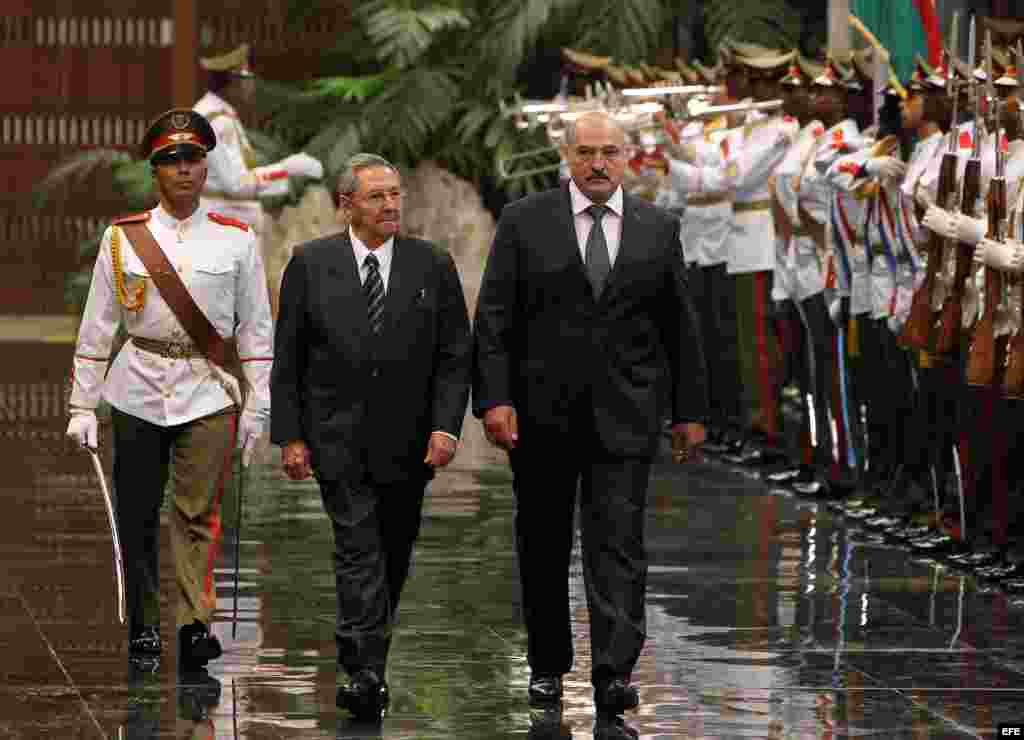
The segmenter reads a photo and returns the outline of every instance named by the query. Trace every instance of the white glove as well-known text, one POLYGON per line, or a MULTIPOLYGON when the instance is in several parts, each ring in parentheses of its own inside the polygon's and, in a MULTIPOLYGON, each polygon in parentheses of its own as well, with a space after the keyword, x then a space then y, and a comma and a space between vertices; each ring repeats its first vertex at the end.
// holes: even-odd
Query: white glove
POLYGON ((264 434, 264 422, 263 415, 250 410, 244 410, 239 419, 236 448, 242 450, 242 467, 249 467, 258 439, 264 434))
POLYGON ((1024 244, 1013 240, 1008 240, 1004 242, 999 242, 989 239, 983 239, 979 244, 975 252, 975 260, 995 269, 1001 271, 1019 274, 1024 268, 1024 244))
POLYGON ((307 177, 317 179, 323 178, 323 166, 320 161, 303 152, 300 152, 289 156, 282 160, 278 165, 282 169, 286 171, 290 177, 307 177))
POLYGON ((96 415, 93 411, 79 410, 73 410, 66 433, 67 437, 71 438, 84 448, 98 449, 98 421, 96 415))
POLYGON ((868 159, 865 163, 864 168, 867 173, 881 180, 896 181, 902 180, 906 174, 907 164, 895 157, 889 156, 879 156, 868 159))
POLYGON ((967 244, 976 245, 985 238, 988 228, 988 223, 986 218, 974 218, 961 214, 956 217, 957 228, 955 238, 959 241, 967 244))
POLYGON ((957 219, 956 214, 953 214, 935 205, 930 205, 927 210, 920 224, 938 235, 947 238, 957 238, 957 219))

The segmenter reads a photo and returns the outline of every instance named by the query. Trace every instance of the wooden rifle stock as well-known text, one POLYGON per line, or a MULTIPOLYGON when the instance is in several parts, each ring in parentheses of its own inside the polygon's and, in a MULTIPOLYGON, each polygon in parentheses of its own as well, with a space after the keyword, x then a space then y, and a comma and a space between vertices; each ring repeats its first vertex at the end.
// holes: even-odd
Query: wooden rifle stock
MULTIPOLYGON (((910 313, 899 338, 899 346, 926 351, 931 350, 931 335, 933 326, 932 297, 938 272, 941 266, 944 239, 932 232, 923 250, 927 258, 927 265, 925 277, 913 297, 910 313)), ((955 153, 947 152, 943 156, 940 166, 938 185, 937 202, 940 206, 946 208, 955 192, 955 181, 957 158, 955 153)))
MULTIPOLYGON (((995 326, 997 311, 1002 301, 1004 275, 990 267, 985 267, 984 306, 983 314, 975 328, 969 350, 966 375, 968 385, 988 387, 1001 382, 1000 374, 1005 361, 1006 337, 995 337, 995 326)), ((992 239, 1001 239, 1006 207, 1006 188, 1005 179, 996 177, 991 180, 988 198, 989 224, 988 236, 992 239)))
MULTIPOLYGON (((961 335, 963 312, 963 302, 967 280, 970 276, 975 246, 961 242, 954 246, 955 251, 955 274, 953 284, 940 312, 940 317, 936 327, 935 353, 941 355, 951 354, 957 349, 961 335)), ((974 217, 981 184, 980 170, 981 164, 980 159, 970 159, 966 164, 963 183, 963 194, 961 211, 965 216, 974 217)))
MULTIPOLYGON (((1018 399, 1024 398, 1024 331, 1018 329, 1009 340, 1005 362, 1003 384, 1003 393, 1007 398, 1018 399)), ((1023 297, 1020 292, 1024 289, 1024 283, 1019 276, 1015 276, 1011 279, 1011 290, 1015 292, 1019 299, 1023 297)))

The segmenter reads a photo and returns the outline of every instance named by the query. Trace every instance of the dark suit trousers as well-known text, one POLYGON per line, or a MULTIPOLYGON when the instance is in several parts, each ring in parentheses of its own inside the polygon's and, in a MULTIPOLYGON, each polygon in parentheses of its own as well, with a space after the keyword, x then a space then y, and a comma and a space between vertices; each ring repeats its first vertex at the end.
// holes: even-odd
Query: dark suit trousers
POLYGON ((400 596, 409 571, 413 547, 419 532, 425 485, 425 481, 380 485, 365 479, 356 485, 348 481, 319 480, 325 510, 331 520, 335 544, 334 563, 338 604, 336 631, 338 662, 350 675, 364 668, 371 668, 383 679, 400 596))
POLYGON ((586 420, 566 438, 523 442, 511 455, 516 502, 515 533, 521 580, 524 617, 528 636, 528 662, 535 675, 560 675, 572 670, 573 652, 568 585, 570 560, 575 531, 575 512, 578 490, 584 583, 589 607, 593 684, 619 677, 629 679, 646 636, 645 605, 647 562, 644 540, 646 497, 651 460, 647 457, 627 458, 610 455, 598 443, 590 411, 579 414, 586 420))
POLYGON ((740 424, 739 345, 737 334, 736 301, 736 290, 727 273, 726 263, 711 266, 695 268, 687 273, 691 278, 688 283, 699 318, 706 359, 708 364, 707 381, 711 408, 710 417, 713 423, 721 427, 740 424))

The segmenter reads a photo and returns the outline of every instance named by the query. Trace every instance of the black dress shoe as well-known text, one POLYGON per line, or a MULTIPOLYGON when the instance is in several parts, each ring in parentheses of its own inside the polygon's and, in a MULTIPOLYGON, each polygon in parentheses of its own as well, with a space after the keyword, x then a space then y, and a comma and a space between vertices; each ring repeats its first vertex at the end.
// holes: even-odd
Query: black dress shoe
POLYGON ((617 715, 627 710, 635 709, 639 704, 638 690, 622 679, 614 679, 595 688, 594 697, 595 704, 599 712, 612 715, 617 715))
POLYGON ((540 704, 545 704, 557 702, 562 698, 563 692, 563 686, 562 677, 558 675, 535 675, 530 678, 528 689, 528 695, 531 703, 540 704))
POLYGON ((179 715, 194 722, 200 722, 209 718, 211 710, 219 704, 221 695, 221 684, 219 680, 209 674, 205 669, 183 673, 180 677, 178 692, 179 715))
POLYGON ((129 642, 129 649, 132 657, 160 656, 162 651, 162 643, 158 628, 153 626, 145 626, 131 636, 129 642))
POLYGON ((378 677, 377 673, 370 669, 362 669, 355 673, 350 679, 349 683, 338 688, 336 699, 337 707, 347 709, 359 720, 367 721, 380 719, 387 708, 390 699, 388 686, 386 682, 378 677))
POLYGON ((599 714, 595 719, 594 734, 594 740, 636 740, 639 736, 638 731, 626 723, 621 717, 615 716, 603 716, 599 714))
POLYGON ((219 658, 222 654, 222 649, 218 639, 208 629, 206 625, 195 619, 192 624, 183 626, 179 630, 179 672, 186 672, 197 671, 204 668, 209 661, 219 658))

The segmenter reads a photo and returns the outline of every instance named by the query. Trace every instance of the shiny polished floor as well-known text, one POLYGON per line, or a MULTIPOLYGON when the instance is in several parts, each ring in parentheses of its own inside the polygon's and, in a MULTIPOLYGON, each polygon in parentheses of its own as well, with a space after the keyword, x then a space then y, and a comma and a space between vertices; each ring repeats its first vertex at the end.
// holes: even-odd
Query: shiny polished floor
POLYGON ((133 672, 127 666, 125 639, 117 624, 109 529, 89 460, 62 439, 64 407, 62 389, 71 347, 63 344, 10 342, 0 345, 0 457, 4 462, 0 543, 4 566, 0 593, 0 738, 373 738, 603 738, 610 729, 641 738, 950 738, 995 736, 997 724, 1024 721, 1024 605, 865 534, 819 505, 770 489, 743 472, 709 463, 680 468, 657 465, 649 497, 648 641, 634 678, 641 688, 641 706, 620 729, 595 722, 588 676, 587 618, 578 553, 570 582, 578 657, 560 716, 529 710, 525 698, 528 677, 512 538, 513 502, 507 468, 472 428, 455 467, 432 484, 389 672, 392 709, 380 727, 354 726, 334 704, 333 588, 329 528, 314 484, 284 481, 273 449, 245 475, 237 635, 232 639, 235 489, 227 493, 225 548, 217 571, 219 607, 215 628, 227 651, 206 677, 178 678, 172 652, 155 673, 133 672))

